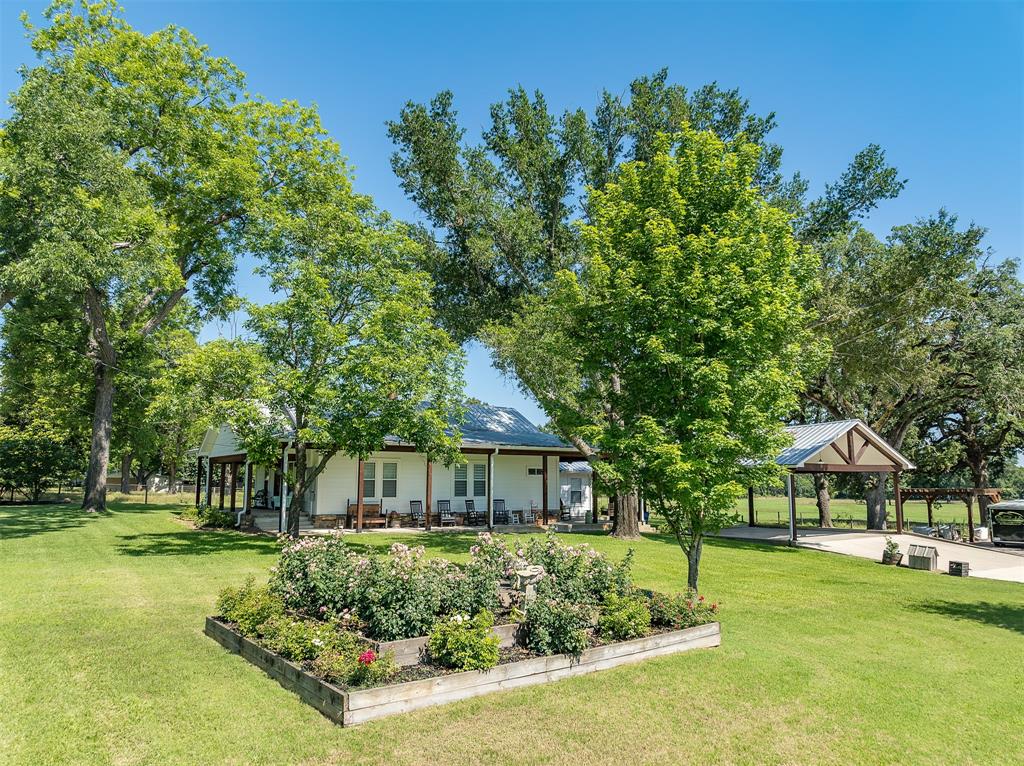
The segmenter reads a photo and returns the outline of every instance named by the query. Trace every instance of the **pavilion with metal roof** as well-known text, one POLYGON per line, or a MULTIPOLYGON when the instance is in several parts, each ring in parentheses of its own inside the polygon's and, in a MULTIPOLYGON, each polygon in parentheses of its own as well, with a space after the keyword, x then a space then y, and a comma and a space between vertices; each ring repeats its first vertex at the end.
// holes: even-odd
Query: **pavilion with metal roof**
MULTIPOLYGON (((903 532, 903 517, 902 498, 899 481, 901 472, 916 466, 866 424, 858 419, 791 425, 785 429, 794 441, 776 457, 776 463, 788 469, 787 484, 790 541, 795 544, 797 538, 795 474, 802 473, 893 473, 897 533, 903 532)), ((748 489, 749 526, 756 526, 753 487, 748 489)))

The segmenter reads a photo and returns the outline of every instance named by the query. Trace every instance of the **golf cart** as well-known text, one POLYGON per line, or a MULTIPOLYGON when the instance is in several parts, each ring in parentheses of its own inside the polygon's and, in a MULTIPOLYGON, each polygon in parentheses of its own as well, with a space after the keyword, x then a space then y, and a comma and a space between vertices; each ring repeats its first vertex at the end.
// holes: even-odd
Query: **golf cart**
POLYGON ((996 546, 1011 545, 1009 544, 1024 545, 1024 500, 998 502, 987 507, 989 517, 992 543, 996 546))

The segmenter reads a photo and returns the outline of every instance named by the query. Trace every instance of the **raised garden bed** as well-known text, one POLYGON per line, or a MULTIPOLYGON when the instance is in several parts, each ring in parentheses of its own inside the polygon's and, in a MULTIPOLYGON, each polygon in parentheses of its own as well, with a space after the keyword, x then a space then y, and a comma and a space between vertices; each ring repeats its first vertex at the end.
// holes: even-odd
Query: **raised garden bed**
POLYGON ((213 617, 207 617, 205 632, 228 650, 241 655, 330 719, 345 727, 396 714, 498 691, 548 682, 640 661, 653 657, 721 645, 720 624, 715 622, 681 630, 664 632, 638 639, 611 643, 585 650, 578 658, 560 654, 505 663, 486 671, 468 671, 356 691, 345 691, 312 675, 302 668, 242 636, 230 626, 213 617))

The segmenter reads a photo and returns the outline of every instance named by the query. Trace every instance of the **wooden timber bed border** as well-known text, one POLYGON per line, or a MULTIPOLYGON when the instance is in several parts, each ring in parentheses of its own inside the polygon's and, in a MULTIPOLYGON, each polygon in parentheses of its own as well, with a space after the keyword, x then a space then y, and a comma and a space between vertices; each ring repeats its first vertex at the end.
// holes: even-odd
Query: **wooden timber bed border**
POLYGON ((562 654, 538 657, 500 665, 486 671, 468 671, 419 680, 355 691, 345 691, 308 673, 304 669, 242 636, 229 626, 213 617, 207 617, 205 633, 227 649, 247 659, 331 720, 346 727, 388 716, 494 692, 558 680, 656 657, 701 648, 715 647, 721 644, 720 624, 716 622, 681 630, 662 633, 638 639, 607 644, 586 650, 578 659, 562 654))

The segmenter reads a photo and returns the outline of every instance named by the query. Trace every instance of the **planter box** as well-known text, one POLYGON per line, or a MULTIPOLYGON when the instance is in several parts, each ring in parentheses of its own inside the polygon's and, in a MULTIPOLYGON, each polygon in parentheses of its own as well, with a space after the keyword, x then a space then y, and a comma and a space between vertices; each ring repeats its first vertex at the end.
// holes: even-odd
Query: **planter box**
MULTIPOLYGON (((418 664, 423 658, 426 652, 428 636, 422 636, 407 639, 384 642, 371 642, 375 651, 380 654, 390 651, 394 653, 396 663, 400 666, 408 666, 418 664)), ((512 623, 492 627, 491 634, 500 638, 500 648, 510 648, 516 644, 520 625, 519 623, 512 623)))
POLYGON ((392 715, 498 691, 548 682, 693 649, 718 646, 721 642, 720 626, 718 622, 588 649, 577 660, 566 655, 552 655, 501 665, 486 671, 470 671, 358 691, 346 692, 307 673, 300 667, 257 645, 214 618, 207 617, 205 632, 230 651, 240 654, 336 723, 348 726, 392 715))

